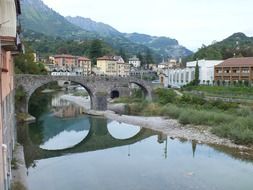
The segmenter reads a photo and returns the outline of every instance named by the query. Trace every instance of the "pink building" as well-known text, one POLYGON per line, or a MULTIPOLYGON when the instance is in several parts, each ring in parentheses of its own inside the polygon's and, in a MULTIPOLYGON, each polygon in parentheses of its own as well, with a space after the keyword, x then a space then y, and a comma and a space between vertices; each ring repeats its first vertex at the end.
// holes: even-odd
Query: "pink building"
POLYGON ((14 103, 14 89, 13 78, 14 74, 13 57, 18 51, 18 47, 20 43, 18 35, 18 28, 17 16, 21 13, 20 4, 19 0, 0 0, 0 109, 0 172, 0 189, 5 190, 10 189, 11 172, 11 168, 12 152, 14 148, 16 138, 15 137, 15 130, 14 103))

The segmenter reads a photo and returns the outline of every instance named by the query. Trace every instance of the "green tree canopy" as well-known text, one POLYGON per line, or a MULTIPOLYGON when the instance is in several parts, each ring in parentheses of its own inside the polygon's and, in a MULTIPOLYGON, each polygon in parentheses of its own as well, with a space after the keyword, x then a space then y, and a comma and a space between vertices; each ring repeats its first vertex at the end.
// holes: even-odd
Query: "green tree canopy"
POLYGON ((27 52, 23 54, 19 54, 17 57, 16 56, 14 60, 15 66, 15 73, 18 74, 47 74, 47 72, 45 68, 44 64, 37 62, 34 61, 34 56, 33 51, 29 48, 27 48, 26 51, 27 52))

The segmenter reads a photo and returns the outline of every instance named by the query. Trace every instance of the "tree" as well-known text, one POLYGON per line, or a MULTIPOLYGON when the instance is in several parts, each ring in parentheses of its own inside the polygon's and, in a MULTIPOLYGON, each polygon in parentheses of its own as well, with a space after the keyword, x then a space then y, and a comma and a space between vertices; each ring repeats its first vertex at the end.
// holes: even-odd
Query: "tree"
POLYGON ((99 57, 103 56, 102 49, 102 43, 101 41, 96 39, 97 40, 93 40, 91 43, 89 54, 89 58, 92 60, 92 64, 95 65, 96 63, 96 59, 99 57))
POLYGON ((128 62, 128 59, 126 54, 123 48, 120 48, 119 54, 123 59, 125 62, 128 62))
POLYGON ((32 50, 28 47, 27 46, 26 53, 24 54, 19 54, 19 55, 15 57, 14 61, 15 65, 15 73, 18 74, 47 74, 47 72, 44 65, 45 64, 34 62, 34 55, 32 50))
POLYGON ((197 60, 195 68, 195 74, 194 85, 198 85, 199 83, 199 71, 198 60, 197 60))
POLYGON ((150 64, 154 64, 154 60, 151 52, 150 49, 147 49, 146 54, 146 64, 148 69, 149 67, 150 64))
POLYGON ((137 56, 141 62, 141 66, 143 66, 145 62, 145 61, 142 54, 139 52, 137 55, 137 56))

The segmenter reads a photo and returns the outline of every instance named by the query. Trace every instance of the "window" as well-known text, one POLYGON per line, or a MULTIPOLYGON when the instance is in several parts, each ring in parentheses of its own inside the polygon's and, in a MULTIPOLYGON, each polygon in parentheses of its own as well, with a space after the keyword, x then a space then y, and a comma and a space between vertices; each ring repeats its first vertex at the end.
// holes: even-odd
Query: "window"
POLYGON ((6 54, 7 53, 3 52, 1 54, 1 61, 0 68, 1 66, 0 70, 1 68, 3 72, 8 72, 8 67, 6 58, 6 54))

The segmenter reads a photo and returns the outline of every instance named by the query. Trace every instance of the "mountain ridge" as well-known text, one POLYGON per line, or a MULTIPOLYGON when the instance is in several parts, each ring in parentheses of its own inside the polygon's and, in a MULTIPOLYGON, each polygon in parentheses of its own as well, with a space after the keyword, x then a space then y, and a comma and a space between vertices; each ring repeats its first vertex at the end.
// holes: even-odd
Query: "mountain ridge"
POLYGON ((86 40, 97 39, 102 40, 111 45, 115 49, 124 51, 130 56, 140 53, 145 53, 150 48, 154 57, 157 61, 161 61, 162 56, 167 57, 184 57, 192 54, 192 52, 186 48, 178 44, 176 40, 166 37, 156 37, 138 33, 128 34, 122 33, 117 30, 109 25, 101 22, 96 22, 91 19, 78 16, 79 17, 64 17, 46 5, 40 0, 23 0, 22 5, 21 5, 23 14, 21 16, 21 21, 24 29, 30 30, 47 35, 52 36, 59 37, 67 39, 80 40, 86 40), (145 35, 146 37, 146 41, 145 43, 137 39, 140 38, 140 39, 145 35), (133 35, 136 38, 136 39, 133 39, 133 35))

